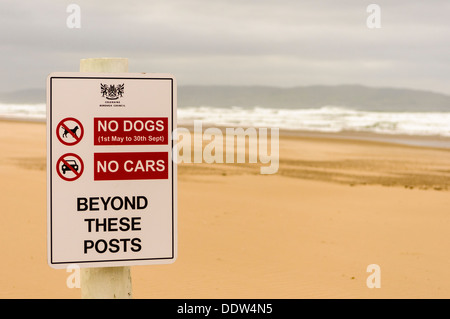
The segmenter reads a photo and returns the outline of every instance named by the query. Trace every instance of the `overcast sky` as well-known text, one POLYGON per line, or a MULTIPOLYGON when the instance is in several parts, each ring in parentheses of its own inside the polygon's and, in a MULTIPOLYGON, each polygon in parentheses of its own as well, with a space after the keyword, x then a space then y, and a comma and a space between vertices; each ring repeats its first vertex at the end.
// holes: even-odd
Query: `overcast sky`
POLYGON ((373 1, 351 0, 194 0, 103 1, 81 0, 76 1, 46 0, 21 1, 13 0, 0 0, 0 92, 31 88, 44 88, 46 75, 54 71, 79 71, 79 59, 98 57, 128 57, 130 72, 158 72, 175 74, 179 85, 195 84, 234 85, 263 85, 287 87, 320 84, 361 84, 371 86, 413 88, 450 94, 450 0, 397 0, 373 1), (381 29, 367 28, 367 5, 377 3, 381 9, 381 29), (81 9, 81 29, 67 28, 67 5, 76 3, 81 9))

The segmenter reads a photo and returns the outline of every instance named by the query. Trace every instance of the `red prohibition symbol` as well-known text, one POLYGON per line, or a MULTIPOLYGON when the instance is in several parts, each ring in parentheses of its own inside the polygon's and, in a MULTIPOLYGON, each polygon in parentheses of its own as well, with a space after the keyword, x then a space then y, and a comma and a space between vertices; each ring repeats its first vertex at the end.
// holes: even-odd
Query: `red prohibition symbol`
POLYGON ((68 181, 74 181, 78 179, 82 175, 84 168, 84 164, 81 158, 77 154, 71 153, 66 153, 59 158, 56 164, 56 168, 57 172, 61 179, 68 181))
POLYGON ((63 144, 68 146, 72 146, 78 144, 82 139, 84 134, 84 130, 83 126, 80 121, 73 117, 69 117, 60 121, 56 128, 56 134, 59 141, 63 144))

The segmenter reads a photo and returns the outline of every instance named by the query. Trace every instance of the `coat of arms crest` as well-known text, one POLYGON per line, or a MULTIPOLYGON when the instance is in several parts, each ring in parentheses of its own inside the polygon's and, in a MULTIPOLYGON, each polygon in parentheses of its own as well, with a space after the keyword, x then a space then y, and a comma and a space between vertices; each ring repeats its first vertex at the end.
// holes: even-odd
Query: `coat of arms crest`
POLYGON ((111 100, 115 100, 123 96, 124 92, 124 84, 113 85, 103 84, 101 82, 101 91, 102 97, 106 97, 106 99, 111 100))

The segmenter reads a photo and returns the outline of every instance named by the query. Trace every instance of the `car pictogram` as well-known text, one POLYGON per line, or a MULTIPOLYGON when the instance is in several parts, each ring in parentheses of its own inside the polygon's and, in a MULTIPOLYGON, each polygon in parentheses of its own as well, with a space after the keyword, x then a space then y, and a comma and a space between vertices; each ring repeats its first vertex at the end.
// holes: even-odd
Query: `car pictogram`
MULTIPOLYGON (((67 160, 66 162, 76 171, 78 172, 79 167, 77 162, 74 160, 67 160)), ((71 168, 69 167, 64 163, 61 168, 63 174, 65 174, 66 171, 71 171, 71 168)))

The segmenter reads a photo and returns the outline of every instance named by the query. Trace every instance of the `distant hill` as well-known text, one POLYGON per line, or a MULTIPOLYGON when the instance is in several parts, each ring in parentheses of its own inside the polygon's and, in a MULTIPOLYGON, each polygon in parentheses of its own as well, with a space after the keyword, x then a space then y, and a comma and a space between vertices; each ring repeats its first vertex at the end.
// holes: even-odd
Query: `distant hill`
POLYGON ((356 85, 340 85, 336 86, 311 86, 288 88, 264 87, 260 86, 244 87, 222 86, 188 86, 180 87, 178 93, 178 106, 200 106, 200 105, 221 107, 234 106, 251 107, 256 106, 278 108, 312 108, 330 105, 350 107, 354 109, 380 111, 450 111, 450 96, 442 94, 424 91, 406 89, 386 88, 375 88, 356 85))
POLYGON ((25 89, 17 91, 5 93, 0 93, 0 103, 11 104, 31 104, 46 103, 46 93, 45 89, 25 89))
MULTIPOLYGON (((337 106, 343 106, 361 110, 386 111, 450 111, 450 96, 438 93, 417 90, 390 88, 377 88, 355 85, 322 86, 322 85, 287 88, 256 86, 199 86, 179 86, 178 91, 178 107, 195 106, 227 107, 232 106, 251 107, 255 106, 277 108, 313 108, 330 105, 337 106)), ((0 93, 0 103, 13 103, 17 104, 28 103, 45 103, 45 89, 30 89, 7 93, 0 93)))

